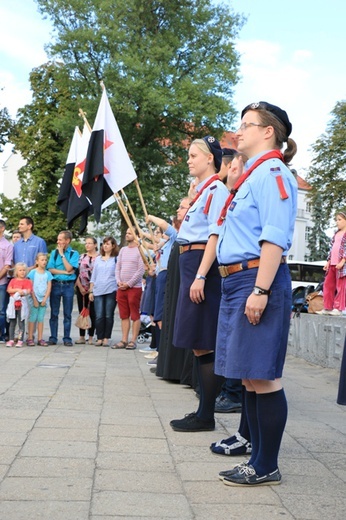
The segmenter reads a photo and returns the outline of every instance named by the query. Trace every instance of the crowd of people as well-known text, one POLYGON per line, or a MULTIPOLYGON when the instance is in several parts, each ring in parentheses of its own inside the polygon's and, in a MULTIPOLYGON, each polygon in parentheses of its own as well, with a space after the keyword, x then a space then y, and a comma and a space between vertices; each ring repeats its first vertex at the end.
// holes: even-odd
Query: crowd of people
MULTIPOLYGON (((72 233, 62 230, 57 237, 57 248, 48 256, 45 241, 33 233, 35 224, 29 216, 21 218, 11 244, 4 236, 6 223, 0 219, 0 340, 8 346, 22 347, 25 341, 25 324, 28 323, 27 346, 36 345, 45 346, 57 344, 61 300, 63 307, 63 345, 73 346, 71 334, 73 302, 76 293, 79 313, 86 311, 90 318, 88 328, 80 328, 76 343, 130 350, 136 349, 143 315, 150 321, 151 345, 140 350, 149 358, 148 365, 156 368, 157 377, 193 386, 199 398, 198 409, 170 422, 172 429, 178 432, 211 431, 215 429, 215 413, 240 413, 239 427, 233 436, 211 443, 211 452, 227 456, 250 455, 250 459, 218 475, 223 483, 230 486, 276 485, 281 482, 278 458, 287 416, 287 403, 281 379, 285 360, 291 313, 291 282, 286 256, 292 242, 297 205, 297 183, 288 166, 296 152, 296 144, 290 137, 292 126, 285 110, 266 102, 259 102, 244 107, 237 135, 237 149, 221 148, 219 141, 211 135, 193 141, 189 147, 187 165, 193 181, 188 194, 182 198, 172 223, 154 215, 147 215, 147 227, 156 226, 152 234, 130 227, 125 234, 126 246, 120 248, 112 236, 104 237, 99 252, 95 237, 87 237, 84 242, 85 252, 81 254, 71 248, 72 233), (122 340, 111 342, 115 311, 117 304, 121 325, 122 340), (43 322, 48 304, 50 308, 50 336, 47 342, 43 337, 43 322), (142 251, 151 259, 146 267, 142 251)), ((333 239, 327 266, 325 305, 330 315, 345 309, 346 253, 346 212, 338 211, 336 219, 338 230, 333 239)))

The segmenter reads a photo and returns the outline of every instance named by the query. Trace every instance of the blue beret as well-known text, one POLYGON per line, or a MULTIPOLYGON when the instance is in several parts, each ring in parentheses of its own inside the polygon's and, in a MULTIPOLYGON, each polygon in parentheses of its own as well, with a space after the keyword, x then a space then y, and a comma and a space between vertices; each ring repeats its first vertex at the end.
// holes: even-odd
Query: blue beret
POLYGON ((212 154, 214 158, 214 162, 216 170, 216 172, 219 172, 221 167, 222 159, 222 150, 220 144, 218 140, 212 136, 207 136, 203 138, 203 139, 212 154))
POLYGON ((287 113, 283 110, 277 106, 276 106, 264 101, 253 103, 249 105, 244 108, 241 114, 242 119, 246 112, 250 110, 263 109, 268 111, 282 123, 286 129, 286 133, 287 139, 292 131, 292 125, 289 120, 287 113))

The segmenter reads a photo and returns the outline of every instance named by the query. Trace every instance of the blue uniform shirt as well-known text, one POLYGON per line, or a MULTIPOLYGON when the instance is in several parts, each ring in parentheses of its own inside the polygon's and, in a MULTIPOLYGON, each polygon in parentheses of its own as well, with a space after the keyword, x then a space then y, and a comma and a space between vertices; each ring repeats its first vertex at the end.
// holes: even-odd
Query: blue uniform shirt
MULTIPOLYGON (((57 254, 55 253, 59 251, 57 250, 52 251, 47 265, 47 270, 51 269, 66 270, 61 257, 59 253, 57 254)), ((71 266, 76 270, 79 265, 79 252, 75 251, 70 247, 68 247, 65 252, 66 259, 71 266)), ((65 274, 53 274, 53 279, 59 281, 74 281, 76 278, 76 274, 75 272, 69 275, 65 274)))
MULTIPOLYGON (((215 180, 204 190, 202 194, 188 211, 182 223, 178 233, 177 240, 180 244, 197 243, 207 243, 209 236, 213 234, 219 235, 221 229, 216 223, 220 213, 229 194, 225 185, 219 180, 215 180), (210 202, 210 206, 206 215, 204 209, 210 202)), ((197 193, 201 190, 209 178, 197 185, 197 193)))
POLYGON ((26 240, 22 238, 14 244, 14 248, 13 252, 14 258, 14 263, 23 262, 29 267, 35 266, 35 261, 37 253, 47 253, 47 249, 46 242, 41 238, 33 234, 26 240))
MULTIPOLYGON (((220 227, 220 232, 217 247, 217 258, 219 263, 225 265, 259 257, 261 252, 261 243, 265 241, 275 244, 283 249, 283 254, 287 254, 287 250, 291 247, 297 208, 297 182, 290 170, 278 159, 269 159, 258 166, 242 185, 230 205, 224 222, 220 227), (281 199, 277 179, 278 175, 282 177, 283 184, 288 195, 288 199, 281 199)), ((267 151, 252 157, 245 166, 248 168, 267 151)))
POLYGON ((160 254, 158 263, 157 264, 156 275, 163 269, 167 269, 168 261, 173 244, 177 237, 177 232, 173 226, 169 225, 167 229, 163 233, 169 237, 159 251, 160 254))

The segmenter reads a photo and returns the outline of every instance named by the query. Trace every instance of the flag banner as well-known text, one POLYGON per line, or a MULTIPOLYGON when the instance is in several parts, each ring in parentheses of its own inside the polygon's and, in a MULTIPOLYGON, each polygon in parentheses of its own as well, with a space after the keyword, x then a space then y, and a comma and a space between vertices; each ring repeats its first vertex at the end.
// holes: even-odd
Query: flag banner
POLYGON ((82 189, 83 193, 90 199, 94 209, 95 220, 99 223, 101 214, 101 207, 107 201, 108 205, 115 200, 112 195, 134 181, 137 177, 121 135, 107 96, 106 89, 103 89, 102 96, 94 124, 89 144, 82 189))
POLYGON ((77 154, 78 143, 81 138, 81 134, 79 129, 76 125, 75 129, 70 147, 62 180, 58 196, 57 203, 58 206, 67 218, 68 207, 69 203, 70 194, 72 183, 73 174, 76 162, 77 154))
POLYGON ((84 125, 82 136, 78 127, 76 127, 67 160, 64 174, 58 198, 57 204, 64 213, 67 221, 67 227, 71 228, 76 219, 81 218, 79 233, 83 233, 87 225, 87 220, 92 211, 90 202, 82 192, 82 183, 88 146, 90 135, 90 131, 86 125, 84 125))

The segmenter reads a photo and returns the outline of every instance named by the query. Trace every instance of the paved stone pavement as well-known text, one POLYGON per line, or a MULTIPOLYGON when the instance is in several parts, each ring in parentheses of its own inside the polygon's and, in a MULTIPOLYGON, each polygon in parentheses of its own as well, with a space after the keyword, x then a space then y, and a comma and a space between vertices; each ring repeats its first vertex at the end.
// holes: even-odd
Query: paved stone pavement
MULTIPOLYGON (((218 473, 243 459, 213 455, 208 447, 211 442, 226 437, 238 428, 239 414, 217 414, 216 432, 180 433, 172 431, 168 422, 196 409, 198 401, 190 388, 160 380, 147 365, 143 353, 77 345, 67 348, 61 344, 51 347, 0 348, 0 520, 81 520, 146 519, 212 520, 216 519, 249 520, 295 519, 300 520, 345 520, 346 514, 346 408, 336 404, 338 371, 314 366, 291 356, 287 360, 284 382, 289 402, 289 417, 282 445, 280 464, 283 480, 281 486, 252 488, 229 488, 217 479, 218 473)), ((113 340, 121 339, 118 317, 115 324, 113 340)), ((77 339, 77 330, 73 326, 73 337, 77 339)), ((48 337, 48 319, 44 327, 48 337)))

